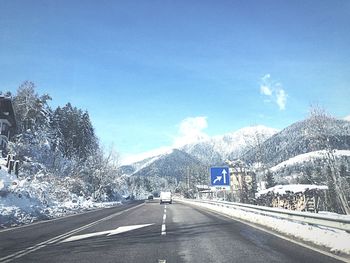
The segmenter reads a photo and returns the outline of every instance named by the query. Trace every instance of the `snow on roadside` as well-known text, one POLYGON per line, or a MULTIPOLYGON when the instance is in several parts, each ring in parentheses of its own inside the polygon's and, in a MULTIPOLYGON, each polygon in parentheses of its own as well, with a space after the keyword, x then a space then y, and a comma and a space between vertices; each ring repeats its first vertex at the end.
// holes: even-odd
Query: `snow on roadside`
MULTIPOLYGON (((208 209, 227 215, 231 217, 240 219, 259 225, 261 225, 288 236, 312 243, 319 246, 328 248, 332 253, 342 253, 350 255, 350 233, 340 230, 316 225, 312 225, 296 221, 270 216, 268 216, 242 209, 236 209, 228 208, 225 206, 218 206, 210 204, 186 200, 178 200, 181 202, 185 202, 208 209)), ((342 216, 342 218, 346 217, 348 220, 350 216, 342 216)))
POLYGON ((84 211, 93 209, 109 207, 122 204, 118 201, 114 202, 95 202, 91 199, 87 199, 82 196, 78 196, 70 192, 65 185, 65 178, 54 178, 47 175, 39 174, 30 180, 24 179, 17 179, 15 175, 8 174, 5 166, 0 166, 0 228, 4 228, 14 226, 31 223, 38 220, 42 220, 60 217, 71 214, 75 214, 84 211))

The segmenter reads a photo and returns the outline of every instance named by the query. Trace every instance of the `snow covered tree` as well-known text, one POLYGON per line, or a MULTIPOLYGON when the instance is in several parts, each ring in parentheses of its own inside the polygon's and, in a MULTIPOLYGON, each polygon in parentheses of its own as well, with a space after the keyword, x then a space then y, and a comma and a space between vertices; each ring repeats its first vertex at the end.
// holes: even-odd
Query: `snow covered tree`
POLYGON ((17 121, 17 134, 15 137, 15 142, 9 144, 11 153, 15 154, 17 159, 24 161, 27 158, 35 162, 38 162, 46 165, 51 158, 50 145, 50 126, 51 110, 47 102, 52 99, 46 94, 39 96, 35 91, 35 87, 34 83, 26 81, 18 89, 17 94, 14 96, 13 103, 17 121))
POLYGON ((88 112, 84 112, 78 108, 74 107, 68 102, 63 108, 58 107, 53 114, 53 120, 51 125, 55 130, 57 140, 54 142, 55 146, 60 149, 65 157, 70 158, 75 158, 85 160, 91 155, 95 153, 98 149, 98 141, 93 128, 88 112))
POLYGON ((264 146, 264 142, 266 139, 265 135, 258 131, 255 131, 251 142, 249 146, 252 149, 256 149, 256 153, 255 158, 256 156, 256 161, 255 165, 250 168, 255 170, 254 171, 256 181, 255 181, 257 185, 261 185, 262 181, 264 180, 266 176, 265 171, 266 173, 267 159, 267 152, 264 146))
POLYGON ((35 91, 35 85, 33 82, 25 81, 18 89, 16 95, 13 100, 13 104, 16 115, 18 129, 18 133, 23 133, 29 130, 34 130, 38 131, 44 128, 46 129, 49 125, 50 116, 51 112, 48 102, 52 98, 46 94, 39 96, 35 91))

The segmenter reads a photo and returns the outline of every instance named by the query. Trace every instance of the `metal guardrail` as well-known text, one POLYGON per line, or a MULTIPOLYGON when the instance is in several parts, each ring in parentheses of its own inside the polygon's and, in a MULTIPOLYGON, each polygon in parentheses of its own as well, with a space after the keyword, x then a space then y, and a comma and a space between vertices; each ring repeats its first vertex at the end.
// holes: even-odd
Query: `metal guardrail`
POLYGON ((296 221, 302 223, 327 227, 333 228, 350 232, 350 217, 341 215, 336 217, 325 215, 315 214, 308 212, 302 212, 268 207, 252 205, 239 203, 220 201, 215 201, 192 199, 183 199, 186 201, 208 204, 221 207, 236 209, 247 212, 276 218, 287 219, 291 221, 296 221))

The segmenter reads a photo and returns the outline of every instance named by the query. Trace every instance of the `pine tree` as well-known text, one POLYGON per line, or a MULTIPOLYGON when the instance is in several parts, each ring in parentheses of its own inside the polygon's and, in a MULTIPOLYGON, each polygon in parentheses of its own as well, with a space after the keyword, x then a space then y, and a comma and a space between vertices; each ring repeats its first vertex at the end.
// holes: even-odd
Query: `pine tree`
POLYGON ((242 173, 241 176, 241 181, 240 198, 240 202, 243 203, 248 203, 248 197, 249 193, 248 192, 248 188, 245 178, 245 173, 242 173))
POLYGON ((252 180, 251 184, 250 197, 251 198, 253 203, 255 203, 255 196, 257 192, 257 187, 258 189, 257 182, 256 174, 255 172, 251 172, 251 176, 252 180))
POLYGON ((274 179, 273 175, 269 169, 266 174, 266 188, 270 188, 275 186, 276 184, 275 180, 274 179))

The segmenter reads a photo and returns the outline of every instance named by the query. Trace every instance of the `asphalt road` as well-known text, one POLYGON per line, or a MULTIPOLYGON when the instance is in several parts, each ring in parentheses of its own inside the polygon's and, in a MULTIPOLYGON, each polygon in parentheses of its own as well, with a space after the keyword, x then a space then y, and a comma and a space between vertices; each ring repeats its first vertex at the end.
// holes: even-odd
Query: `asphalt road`
POLYGON ((160 205, 155 199, 153 202, 135 203, 97 211, 15 229, 0 232, 0 262, 129 262, 201 262, 265 262, 339 262, 333 258, 321 254, 231 219, 206 211, 178 203, 160 205))

